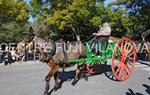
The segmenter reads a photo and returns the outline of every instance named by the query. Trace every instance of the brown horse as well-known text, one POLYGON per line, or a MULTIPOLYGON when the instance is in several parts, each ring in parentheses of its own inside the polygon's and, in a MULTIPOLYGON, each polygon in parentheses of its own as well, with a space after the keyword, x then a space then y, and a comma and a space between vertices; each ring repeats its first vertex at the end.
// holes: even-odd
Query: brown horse
MULTIPOLYGON (((54 90, 57 90, 60 86, 58 80, 58 76, 59 72, 58 71, 59 67, 62 68, 63 68, 74 65, 76 64, 69 64, 67 60, 76 59, 82 58, 86 56, 86 51, 85 47, 80 41, 68 43, 67 44, 63 41, 62 40, 58 43, 55 42, 49 39, 50 40, 45 40, 35 35, 32 40, 28 45, 22 44, 22 48, 24 46, 26 51, 36 50, 41 56, 40 60, 43 62, 47 62, 45 63, 51 68, 49 72, 46 76, 45 78, 46 84, 45 88, 44 95, 48 95, 49 87, 49 83, 52 76, 54 76, 55 83, 54 90), (46 47, 48 48, 45 48, 46 47)), ((75 85, 78 80, 80 76, 81 70, 79 69, 84 68, 85 68, 85 66, 80 64, 77 64, 76 74, 74 80, 73 79, 72 85, 75 85)))
POLYGON ((15 49, 15 54, 18 55, 18 58, 16 59, 21 60, 25 53, 25 38, 21 38, 19 42, 18 44, 17 42, 17 45, 15 49))

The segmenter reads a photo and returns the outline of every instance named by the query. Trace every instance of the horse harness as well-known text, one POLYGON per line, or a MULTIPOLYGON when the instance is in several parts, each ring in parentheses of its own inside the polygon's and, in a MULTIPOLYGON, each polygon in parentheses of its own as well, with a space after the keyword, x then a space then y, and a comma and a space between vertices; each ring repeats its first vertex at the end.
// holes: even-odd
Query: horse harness
MULTIPOLYGON (((64 42, 62 42, 62 45, 63 49, 62 47, 63 51, 64 57, 62 62, 60 63, 68 63, 69 57, 68 59, 68 55, 64 48, 65 47, 67 51, 69 44, 68 46, 68 42, 67 44, 64 42), (66 44, 63 44, 64 43, 66 44)), ((81 52, 83 52, 79 50, 79 48, 77 50, 77 51, 79 55, 79 58, 83 56, 82 55, 81 52)), ((80 45, 81 43, 81 42, 77 42, 78 44, 79 47, 79 43, 80 45)))

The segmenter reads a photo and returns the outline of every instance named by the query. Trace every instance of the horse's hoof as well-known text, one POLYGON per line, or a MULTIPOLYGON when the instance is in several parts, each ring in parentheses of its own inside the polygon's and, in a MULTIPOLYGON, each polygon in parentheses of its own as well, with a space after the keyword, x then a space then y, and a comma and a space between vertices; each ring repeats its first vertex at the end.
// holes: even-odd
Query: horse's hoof
POLYGON ((75 77, 72 83, 72 87, 73 86, 77 83, 80 78, 76 77, 76 79, 75 77))
POLYGON ((57 88, 53 88, 53 90, 54 92, 58 90, 57 88))
POLYGON ((48 92, 44 92, 44 94, 42 95, 49 95, 48 92))
POLYGON ((83 77, 85 81, 88 81, 88 77, 89 76, 85 75, 83 77))
POLYGON ((74 80, 71 84, 72 86, 76 86, 75 85, 78 81, 79 80, 74 80))
POLYGON ((88 81, 88 77, 85 77, 85 81, 88 81))
POLYGON ((53 89, 55 91, 57 91, 60 87, 60 85, 55 85, 53 89))
POLYGON ((48 92, 47 94, 43 94, 45 95, 49 95, 48 92))
POLYGON ((71 84, 72 86, 76 86, 74 85, 77 83, 73 82, 71 84))
POLYGON ((75 77, 72 83, 72 87, 73 86, 78 82, 81 77, 75 77))
POLYGON ((88 81, 88 78, 86 78, 85 81, 88 81))

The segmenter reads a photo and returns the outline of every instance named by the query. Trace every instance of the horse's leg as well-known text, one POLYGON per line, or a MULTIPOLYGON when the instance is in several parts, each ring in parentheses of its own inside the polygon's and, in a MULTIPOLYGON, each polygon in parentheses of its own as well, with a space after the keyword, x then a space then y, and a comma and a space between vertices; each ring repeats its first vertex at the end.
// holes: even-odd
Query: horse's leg
MULTIPOLYGON (((52 77, 46 76, 45 79, 46 83, 45 88, 44 95, 48 95, 49 87, 50 89, 49 85, 50 79, 52 77)), ((49 74, 51 72, 50 70, 49 74)))
POLYGON ((58 73, 58 69, 56 64, 51 60, 48 62, 48 65, 51 69, 45 78, 46 84, 45 88, 44 95, 48 95, 49 87, 50 89, 49 83, 52 76, 54 76, 54 73, 55 75, 57 71, 58 73))
POLYGON ((82 77, 85 78, 86 81, 88 81, 88 77, 87 72, 88 71, 86 67, 86 64, 82 64, 82 68, 83 72, 82 73, 82 77))
POLYGON ((58 81, 59 77, 59 72, 57 72, 59 71, 55 72, 54 77, 55 83, 54 90, 56 90, 60 88, 60 85, 58 81))
POLYGON ((38 48, 38 50, 40 53, 40 61, 44 63, 45 57, 44 49, 38 48))
POLYGON ((66 64, 63 64, 63 67, 62 72, 66 71, 65 70, 66 64))
POLYGON ((81 65, 83 64, 78 64, 77 66, 76 73, 75 77, 72 83, 73 86, 77 83, 80 78, 81 72, 81 70, 80 70, 82 66, 81 65))

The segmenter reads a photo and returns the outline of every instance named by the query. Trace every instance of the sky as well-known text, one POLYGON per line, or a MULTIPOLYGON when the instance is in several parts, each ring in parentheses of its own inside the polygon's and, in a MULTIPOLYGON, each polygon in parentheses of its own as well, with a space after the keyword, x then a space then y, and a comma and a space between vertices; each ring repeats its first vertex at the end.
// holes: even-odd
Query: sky
POLYGON ((28 3, 31 1, 29 0, 23 0, 28 3))
MULTIPOLYGON (((104 2, 104 6, 107 6, 108 4, 108 3, 117 1, 115 0, 107 0, 104 2)), ((36 20, 34 19, 33 18, 30 14, 29 16, 29 20, 27 20, 31 23, 32 23, 36 20)), ((29 0, 23 0, 28 3, 31 1, 29 0)))
POLYGON ((117 0, 106 0, 105 2, 105 6, 107 6, 107 4, 111 2, 115 2, 117 0))

